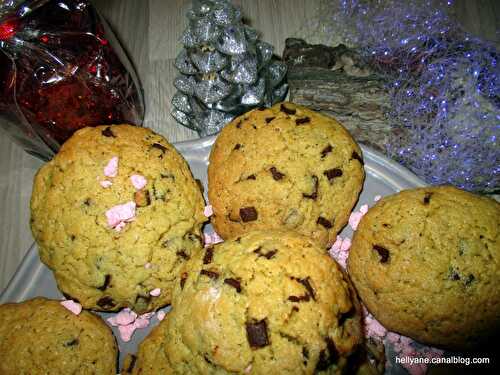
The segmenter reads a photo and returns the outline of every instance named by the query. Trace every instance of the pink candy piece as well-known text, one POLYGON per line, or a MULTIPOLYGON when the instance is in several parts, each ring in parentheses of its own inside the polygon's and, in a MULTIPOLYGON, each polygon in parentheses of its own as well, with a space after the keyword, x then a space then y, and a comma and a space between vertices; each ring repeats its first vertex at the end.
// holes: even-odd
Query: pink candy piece
POLYGON ((340 251, 345 252, 346 252, 350 249, 351 245, 351 239, 349 238, 344 238, 341 245, 340 250, 340 251))
POLYGON ((152 296, 157 297, 161 294, 161 290, 160 288, 156 288, 152 290, 148 293, 152 296))
POLYGON ((130 178, 132 185, 136 188, 134 189, 140 190, 146 186, 147 182, 146 178, 144 176, 140 175, 132 175, 130 178))
MULTIPOLYGON (((114 206, 106 212, 107 221, 109 226, 113 228, 117 226, 122 222, 131 221, 135 216, 135 210, 136 206, 135 202, 132 201, 121 205, 114 206)), ((119 228, 121 230, 123 226, 119 228)))
POLYGON ((217 233, 213 232, 212 234, 204 234, 205 245, 215 244, 218 243, 223 242, 223 238, 219 237, 217 233))
POLYGON ((77 315, 79 315, 80 314, 82 310, 82 306, 78 303, 72 300, 65 300, 60 302, 62 306, 63 306, 74 314, 77 315))
POLYGON ((104 168, 104 175, 108 177, 115 177, 117 176, 118 168, 118 157, 113 157, 104 168))
POLYGON ((213 209, 212 205, 207 205, 206 207, 205 205, 204 211, 204 215, 207 217, 209 217, 213 215, 213 209))
POLYGON ((125 308, 116 315, 107 319, 108 322, 113 326, 117 326, 128 325, 132 323, 136 320, 137 316, 137 314, 129 308, 125 308))
POLYGON ((148 262, 149 263, 144 264, 144 268, 147 269, 151 269, 152 265, 152 264, 148 262))
POLYGON ((108 187, 112 186, 112 182, 108 180, 102 180, 104 181, 100 181, 100 185, 104 188, 110 188, 108 187))
POLYGON ((374 198, 374 200, 375 202, 379 201, 382 197, 381 195, 376 195, 374 198))
POLYGON ((365 204, 360 207, 360 212, 364 214, 366 214, 368 212, 368 208, 369 209, 367 204, 365 204))
POLYGON ((349 252, 348 251, 351 245, 351 241, 348 237, 344 238, 337 236, 336 242, 332 246, 329 251, 330 256, 336 260, 343 268, 346 268, 346 264, 349 252))
POLYGON ((130 341, 131 338, 136 329, 140 329, 145 328, 149 325, 153 313, 146 313, 139 316, 134 312, 127 308, 118 313, 116 316, 106 319, 113 326, 118 326, 118 330, 119 330, 122 341, 126 342, 130 341))
POLYGON ((165 318, 166 314, 164 311, 158 311, 156 315, 158 320, 158 321, 162 321, 165 318))

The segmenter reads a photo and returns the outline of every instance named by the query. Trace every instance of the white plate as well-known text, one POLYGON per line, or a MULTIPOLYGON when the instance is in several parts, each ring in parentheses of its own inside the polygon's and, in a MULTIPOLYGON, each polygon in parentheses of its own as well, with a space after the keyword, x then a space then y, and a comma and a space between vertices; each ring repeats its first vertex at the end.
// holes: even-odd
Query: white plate
MULTIPOLYGON (((386 196, 397 192, 403 189, 425 186, 425 183, 412 173, 403 167, 379 153, 367 147, 361 145, 365 165, 366 177, 362 193, 355 209, 359 209, 360 205, 367 204, 372 207, 376 195, 386 196)), ((27 253, 4 292, 0 296, 0 303, 13 302, 20 302, 38 296, 42 296, 50 298, 61 299, 62 295, 58 290, 52 274, 48 268, 40 262, 36 245, 34 243, 27 253)), ((194 177, 202 181, 207 192, 207 171, 209 152, 216 137, 209 137, 198 140, 174 144, 178 151, 185 157, 191 168, 194 177)), ((131 341, 126 343, 120 340, 117 328, 113 328, 120 350, 120 366, 125 353, 135 353, 138 345, 157 322, 155 317, 148 328, 136 331, 131 341)), ((348 226, 340 233, 344 237, 352 237, 352 230, 348 226)), ((209 224, 205 229, 206 234, 213 231, 209 224)), ((110 313, 99 314, 104 318, 114 315, 110 313)))

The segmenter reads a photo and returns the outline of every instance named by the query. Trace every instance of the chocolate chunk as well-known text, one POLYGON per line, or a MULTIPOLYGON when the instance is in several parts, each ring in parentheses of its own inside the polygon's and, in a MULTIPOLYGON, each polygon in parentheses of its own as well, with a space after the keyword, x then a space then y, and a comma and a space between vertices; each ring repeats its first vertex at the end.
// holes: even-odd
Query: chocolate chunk
POLYGON ((126 373, 132 373, 132 371, 135 366, 137 358, 135 355, 130 355, 131 359, 129 364, 126 370, 125 369, 126 373))
POLYGON ((331 229, 333 227, 332 223, 328 220, 320 216, 317 220, 317 224, 319 224, 326 228, 327 229, 331 229))
POLYGON ((311 119, 308 117, 303 117, 305 118, 300 118, 295 120, 296 124, 296 125, 300 125, 307 124, 311 122, 311 119))
POLYGON ((276 167, 274 167, 274 166, 270 168, 270 171, 274 180, 281 180, 286 175, 278 171, 276 167))
POLYGON ((260 250, 263 249, 260 247, 253 251, 254 253, 258 254, 259 257, 263 257, 269 260, 270 259, 274 257, 274 255, 279 251, 276 249, 271 250, 266 253, 264 253, 260 250))
POLYGON ((242 120, 241 120, 236 124, 236 128, 240 129, 241 128, 242 120))
POLYGON ((176 255, 186 260, 189 260, 190 258, 188 254, 187 254, 183 249, 178 251, 177 250, 176 255))
POLYGON ((71 241, 73 241, 77 238, 76 237, 75 235, 71 235, 70 238, 71 241))
POLYGON ((141 191, 136 191, 134 194, 134 203, 135 201, 137 207, 145 207, 150 205, 151 203, 150 194, 148 190, 139 190, 141 191))
POLYGON ((239 150, 240 149, 242 145, 238 143, 238 144, 235 145, 233 149, 234 150, 239 150))
POLYGON ((79 344, 79 342, 78 338, 75 338, 69 341, 64 343, 64 344, 62 345, 66 347, 75 346, 79 344))
POLYGON ((204 355, 204 360, 209 364, 213 364, 208 357, 208 355, 204 355))
POLYGON ((328 357, 325 350, 321 350, 320 353, 318 361, 315 368, 315 372, 324 371, 326 371, 330 365, 328 361, 328 357))
POLYGON ((338 318, 338 322, 339 326, 344 324, 346 321, 346 320, 354 317, 356 313, 356 310, 353 305, 348 311, 344 313, 340 313, 338 318))
POLYGON ((292 312, 299 312, 299 308, 297 306, 293 306, 292 308, 292 312))
POLYGON ((184 285, 187 279, 188 275, 185 271, 184 273, 181 274, 180 282, 180 286, 182 290, 184 287, 184 285))
POLYGON ((206 270, 202 269, 200 273, 202 275, 204 275, 210 278, 215 280, 218 279, 219 275, 217 272, 206 270))
POLYGON ((107 296, 104 296, 97 301, 97 305, 104 309, 107 309, 112 308, 116 305, 114 301, 111 297, 107 296))
POLYGON ((237 293, 240 293, 241 291, 241 283, 239 279, 229 278, 228 278, 224 280, 224 283, 229 285, 236 289, 237 293))
POLYGON ((285 113, 289 115, 295 115, 296 113, 296 109, 287 107, 283 104, 281 104, 280 109, 280 111, 285 113))
POLYGON ((318 196, 319 184, 319 180, 317 176, 313 175, 311 177, 313 181, 314 186, 313 187, 313 191, 311 194, 307 194, 303 193, 303 197, 306 198, 316 200, 318 196))
POLYGON ((267 323, 265 319, 258 321, 246 322, 245 325, 246 325, 247 339, 252 349, 257 349, 269 345, 269 341, 267 331, 267 323))
POLYGON ((321 157, 324 158, 328 153, 332 152, 333 149, 331 145, 329 145, 325 147, 321 152, 321 157))
POLYGON ((250 207, 246 207, 240 208, 239 213, 241 218, 243 222, 248 222, 257 220, 258 216, 258 214, 255 208, 251 206, 250 207))
POLYGON ((328 355, 326 350, 321 350, 319 357, 318 362, 315 369, 316 372, 322 371, 326 371, 329 367, 337 361, 338 357, 338 353, 335 346, 333 341, 328 337, 325 340, 327 347, 328 355))
POLYGON ((465 283, 465 286, 470 286, 475 279, 474 275, 473 274, 469 274, 467 278, 464 283, 465 283))
POLYGON ((352 159, 354 159, 358 160, 361 164, 362 165, 364 165, 364 162, 360 155, 355 151, 353 151, 352 155, 352 159))
POLYGON ((453 269, 450 274, 449 278, 454 281, 456 281, 460 280, 460 276, 458 272, 457 271, 453 269))
POLYGON ((213 254, 214 250, 213 246, 210 246, 206 248, 206 251, 203 260, 203 264, 209 264, 212 262, 213 258, 213 254))
POLYGON ((303 347, 302 350, 302 355, 304 359, 303 364, 306 365, 307 365, 307 363, 309 359, 309 350, 305 347, 303 347))
POLYGON ((104 284, 101 286, 96 289, 98 289, 102 291, 106 290, 108 287, 110 283, 111 279, 111 275, 107 274, 105 276, 104 284))
POLYGON ((275 116, 271 117, 265 118, 266 124, 268 124, 274 120, 275 118, 275 116))
POLYGON ((325 339, 327 346, 327 347, 329 354, 329 359, 331 363, 333 363, 338 360, 339 356, 339 354, 337 350, 334 342, 330 337, 326 337, 325 339))
POLYGON ((389 260, 390 256, 390 251, 385 248, 379 245, 375 245, 377 244, 373 245, 373 250, 377 251, 380 256, 380 261, 381 263, 385 263, 389 260))
POLYGON ((160 150, 160 152, 161 150, 163 155, 167 150, 168 149, 164 146, 158 143, 154 143, 150 146, 152 147, 160 150))
POLYGON ((90 198, 86 198, 83 203, 84 205, 89 206, 90 206, 92 202, 90 198))
POLYGON ((250 175, 245 179, 250 180, 256 180, 256 178, 255 174, 252 174, 250 175))
POLYGON ((111 137, 116 138, 116 136, 112 131, 110 127, 106 127, 105 129, 101 131, 101 134, 106 137, 111 137))
POLYGON ((306 301, 306 302, 310 300, 310 296, 306 294, 307 295, 301 296, 289 296, 288 299, 289 301, 294 302, 299 302, 306 301))
POLYGON ((341 169, 337 168, 333 168, 333 169, 326 170, 323 174, 327 177, 330 183, 331 183, 333 179, 338 177, 342 176, 343 173, 341 169))
POLYGON ((291 279, 296 281, 303 285, 307 291, 308 296, 310 296, 314 301, 315 299, 315 292, 310 283, 310 277, 308 277, 304 279, 297 278, 295 277, 291 277, 291 279))
POLYGON ((423 202, 425 205, 429 204, 431 199, 432 193, 428 192, 427 192, 424 197, 423 202))

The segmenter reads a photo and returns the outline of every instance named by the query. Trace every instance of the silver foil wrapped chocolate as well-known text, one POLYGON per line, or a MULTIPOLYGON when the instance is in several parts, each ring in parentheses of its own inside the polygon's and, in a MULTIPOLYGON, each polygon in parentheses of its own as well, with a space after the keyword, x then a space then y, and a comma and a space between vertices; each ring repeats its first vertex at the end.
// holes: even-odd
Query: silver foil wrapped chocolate
POLYGON ((228 0, 193 0, 192 9, 187 13, 188 25, 180 40, 183 46, 175 61, 175 65, 180 74, 173 82, 178 91, 172 99, 172 116, 181 124, 198 132, 200 136, 215 134, 227 123, 237 116, 255 107, 262 106, 270 106, 286 97, 288 87, 285 81, 286 65, 275 55, 273 45, 259 40, 258 32, 242 22, 241 11, 228 0))

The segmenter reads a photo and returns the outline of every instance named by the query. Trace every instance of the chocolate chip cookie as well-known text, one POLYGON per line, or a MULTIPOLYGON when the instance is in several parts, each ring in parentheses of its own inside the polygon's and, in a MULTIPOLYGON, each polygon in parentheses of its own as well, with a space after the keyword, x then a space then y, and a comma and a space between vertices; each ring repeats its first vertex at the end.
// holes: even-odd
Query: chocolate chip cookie
POLYGON ((228 374, 232 373, 263 374, 286 374, 341 373, 349 364, 350 359, 363 342, 359 304, 346 275, 336 263, 313 241, 293 232, 268 231, 254 232, 207 248, 186 263, 174 292, 173 309, 142 343, 135 359, 127 364, 133 374, 228 374))
POLYGON ((333 119, 292 103, 280 103, 268 109, 257 109, 235 119, 221 131, 211 151, 208 172, 208 195, 214 211, 212 222, 217 232, 225 239, 240 235, 249 231, 276 228, 294 230, 314 239, 324 248, 334 243, 337 234, 345 225, 362 188, 364 177, 363 161, 361 150, 345 128, 333 119))
POLYGON ((500 204, 492 199, 481 197, 449 186, 441 186, 408 190, 382 199, 363 217, 353 239, 348 260, 348 271, 362 300, 373 315, 388 329, 430 345, 459 350, 472 349, 499 335, 500 326, 500 204))
POLYGON ((117 352, 116 342, 110 329, 98 316, 83 310, 79 315, 75 315, 60 304, 61 301, 50 300, 43 298, 37 298, 21 303, 11 303, 0 306, 0 373, 4 375, 35 374, 116 374, 117 352))
POLYGON ((201 226, 206 219, 203 213, 204 205, 202 194, 182 156, 162 137, 148 129, 127 125, 114 125, 82 129, 67 141, 53 160, 42 167, 35 178, 31 202, 31 229, 37 242, 41 259, 54 273, 59 289, 70 298, 77 300, 86 308, 104 311, 115 311, 123 307, 129 307, 140 313, 153 310, 170 303, 172 287, 181 265, 202 247, 201 226))

